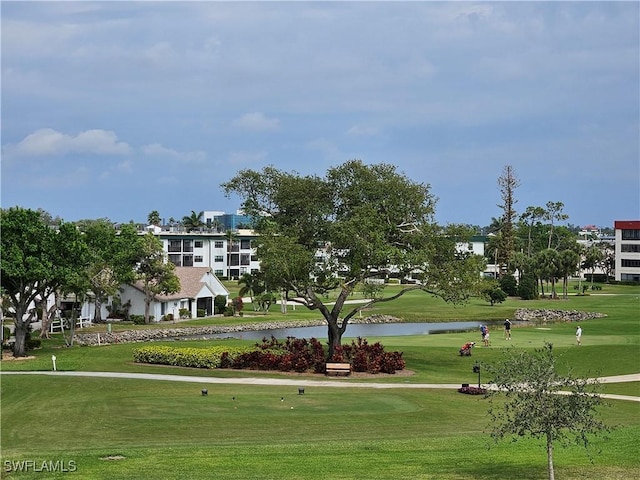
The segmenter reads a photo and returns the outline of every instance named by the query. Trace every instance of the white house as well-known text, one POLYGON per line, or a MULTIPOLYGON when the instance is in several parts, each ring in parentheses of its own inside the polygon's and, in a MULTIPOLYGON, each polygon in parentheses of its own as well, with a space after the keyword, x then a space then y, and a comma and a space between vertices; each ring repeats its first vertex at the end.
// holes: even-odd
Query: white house
MULTIPOLYGON (((150 306, 150 313, 155 321, 160 321, 166 314, 172 314, 175 319, 180 318, 179 313, 181 309, 188 309, 190 318, 196 318, 200 309, 206 317, 214 314, 214 298, 219 295, 224 295, 228 300, 229 292, 209 267, 176 267, 175 272, 180 281, 181 288, 178 293, 167 295, 156 295, 150 306)), ((129 313, 135 315, 144 315, 145 303, 145 296, 141 281, 131 285, 123 285, 120 297, 123 304, 130 302, 129 313)))

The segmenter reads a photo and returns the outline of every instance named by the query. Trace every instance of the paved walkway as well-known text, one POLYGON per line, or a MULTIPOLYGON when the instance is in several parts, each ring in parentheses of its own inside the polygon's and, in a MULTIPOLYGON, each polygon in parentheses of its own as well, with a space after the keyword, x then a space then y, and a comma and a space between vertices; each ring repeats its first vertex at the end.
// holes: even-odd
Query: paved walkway
MULTIPOLYGON (((55 371, 3 371, 0 375, 38 375, 84 377, 113 378, 124 378, 144 380, 151 380, 211 384, 230 384, 253 385, 310 387, 347 388, 394 389, 459 389, 461 384, 427 384, 354 382, 347 379, 333 380, 319 380, 280 378, 225 378, 179 375, 115 372, 55 371)), ((601 383, 611 383, 640 382, 640 373, 598 378, 601 383)), ((601 398, 640 402, 640 397, 614 394, 601 394, 601 398)))

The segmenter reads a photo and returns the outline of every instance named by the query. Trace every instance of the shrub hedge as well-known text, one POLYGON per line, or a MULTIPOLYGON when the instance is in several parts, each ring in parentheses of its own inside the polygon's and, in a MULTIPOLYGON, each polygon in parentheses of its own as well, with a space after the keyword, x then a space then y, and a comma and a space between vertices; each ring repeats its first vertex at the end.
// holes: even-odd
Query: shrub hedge
MULTIPOLYGON (((199 368, 226 368, 260 370, 268 370, 324 373, 326 361, 325 351, 321 343, 316 338, 306 339, 288 338, 283 343, 272 336, 271 339, 264 338, 252 348, 218 346, 203 348, 194 348, 163 346, 147 346, 134 349, 133 354, 135 362, 199 368)), ((380 342, 370 345, 366 339, 359 338, 350 345, 339 346, 331 360, 335 362, 350 362, 353 372, 386 373, 393 373, 406 367, 401 352, 385 352, 380 342)))
POLYGON ((203 348, 173 347, 169 346, 147 346, 134 349, 132 353, 135 361, 139 363, 145 363, 178 366, 184 367, 207 368, 211 369, 220 368, 222 358, 232 358, 245 352, 247 350, 241 347, 233 348, 219 346, 203 348))

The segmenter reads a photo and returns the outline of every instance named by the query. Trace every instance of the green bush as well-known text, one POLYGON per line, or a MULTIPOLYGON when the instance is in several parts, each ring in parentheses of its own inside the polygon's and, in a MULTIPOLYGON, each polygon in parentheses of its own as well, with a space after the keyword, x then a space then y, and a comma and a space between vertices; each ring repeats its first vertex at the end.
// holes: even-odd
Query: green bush
POLYGON ((215 313, 219 314, 224 313, 227 303, 227 298, 223 295, 217 295, 214 299, 214 313, 215 313))
POLYGON ((146 347, 137 348, 132 351, 135 362, 198 368, 219 368, 223 354, 228 358, 232 359, 241 354, 246 352, 247 348, 237 347, 225 347, 221 346, 202 348, 176 347, 165 346, 144 346, 146 347))
POLYGON ((25 346, 26 350, 31 350, 42 347, 41 346, 41 340, 38 338, 29 338, 25 340, 25 346))
POLYGON ((145 323, 144 319, 144 315, 137 315, 134 314, 130 315, 130 317, 131 321, 136 325, 142 325, 145 323))
POLYGON ((537 281, 534 275, 530 274, 524 274, 520 279, 518 290, 518 294, 522 300, 534 300, 538 298, 538 292, 537 281))
POLYGON ((499 280, 499 286, 501 290, 505 292, 509 296, 517 296, 517 287, 518 289, 516 278, 512 275, 502 275, 499 280))
POLYGON ((179 315, 181 319, 184 319, 191 318, 191 312, 189 309, 185 308, 180 308, 179 311, 179 315))

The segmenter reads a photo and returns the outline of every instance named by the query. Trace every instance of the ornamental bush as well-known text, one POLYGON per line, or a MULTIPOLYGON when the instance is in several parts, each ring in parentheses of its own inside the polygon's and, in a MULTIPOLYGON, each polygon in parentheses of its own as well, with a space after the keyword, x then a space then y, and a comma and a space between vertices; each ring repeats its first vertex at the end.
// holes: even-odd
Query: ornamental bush
MULTIPOLYGON (((316 338, 306 339, 288 338, 283 343, 272 336, 270 339, 264 338, 251 349, 220 346, 201 348, 194 348, 163 346, 147 346, 134 349, 133 354, 135 362, 199 368, 227 368, 242 369, 324 373, 326 360, 323 346, 316 338)), ((364 339, 358 338, 356 342, 338 348, 331 361, 351 363, 354 372, 383 373, 393 373, 406 367, 401 352, 385 352, 383 346, 378 342, 371 345, 364 339)))
POLYGON ((354 372, 381 373, 386 373, 393 374, 399 370, 403 370, 406 366, 405 362, 402 358, 402 352, 385 352, 383 345, 378 342, 371 345, 366 340, 358 336, 357 341, 352 341, 351 345, 345 345, 337 348, 330 361, 350 363, 354 372))
POLYGON ((226 362, 231 361, 236 356, 247 351, 243 348, 233 348, 220 346, 203 348, 192 348, 164 346, 147 346, 134 349, 133 354, 134 360, 139 363, 145 363, 200 368, 224 368, 222 359, 224 354, 226 362))

